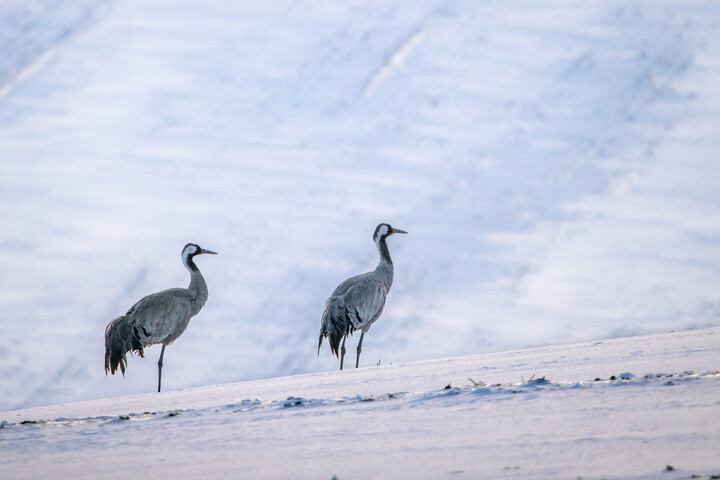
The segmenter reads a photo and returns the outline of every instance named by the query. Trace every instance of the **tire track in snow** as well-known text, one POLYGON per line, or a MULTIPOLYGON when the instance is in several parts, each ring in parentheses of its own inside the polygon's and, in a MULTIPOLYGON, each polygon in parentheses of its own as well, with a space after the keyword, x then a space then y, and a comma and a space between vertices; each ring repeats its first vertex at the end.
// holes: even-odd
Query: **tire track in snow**
POLYGON ((362 96, 368 97, 372 95, 380 84, 386 80, 390 76, 403 66, 404 62, 410 54, 424 39, 424 33, 422 29, 418 29, 411 34, 387 60, 371 77, 366 84, 362 91, 362 96))
POLYGON ((0 34, 0 94, 0 101, 14 89, 43 68, 55 55, 62 44, 92 22, 112 0, 76 0, 72 6, 64 2, 59 3, 41 0, 32 0, 23 2, 7 2, 0 6, 0 22, 5 31, 0 34))

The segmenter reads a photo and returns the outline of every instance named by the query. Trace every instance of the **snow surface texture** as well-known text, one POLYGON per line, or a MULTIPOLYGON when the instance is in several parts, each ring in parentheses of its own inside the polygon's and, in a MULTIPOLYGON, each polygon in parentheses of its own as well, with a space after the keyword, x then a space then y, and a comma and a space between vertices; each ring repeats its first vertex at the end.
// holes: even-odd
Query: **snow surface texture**
POLYGON ((720 474, 719 448, 720 328, 575 344, 295 376, 14 411, 0 413, 0 479, 65 478, 80 479, 125 478, 137 471, 147 478, 363 479, 367 478, 450 479, 512 478, 517 479, 709 479, 720 474))
POLYGON ((0 408, 15 408, 151 391, 156 380, 157 347, 146 350, 148 359, 130 358, 126 377, 104 377, 103 327, 146 294, 189 282, 178 256, 184 244, 193 241, 221 255, 197 261, 211 289, 208 304, 166 353, 163 383, 166 390, 338 368, 327 348, 317 358, 315 349, 324 300, 343 279, 373 268, 378 258, 370 237, 377 223, 387 222, 411 234, 389 239, 397 275, 383 315, 364 340, 362 366, 719 325, 720 314, 720 203, 719 4, 707 1, 449 1, 190 1, 10 0, 0 3, 0 374, 0 408))

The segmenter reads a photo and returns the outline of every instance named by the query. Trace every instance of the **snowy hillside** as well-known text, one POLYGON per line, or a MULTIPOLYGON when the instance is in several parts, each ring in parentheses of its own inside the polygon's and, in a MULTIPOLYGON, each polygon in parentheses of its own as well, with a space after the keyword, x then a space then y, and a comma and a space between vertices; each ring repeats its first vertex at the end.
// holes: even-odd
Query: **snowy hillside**
POLYGON ((456 479, 501 478, 526 479, 711 479, 720 475, 719 447, 720 328, 594 342, 295 376, 6 412, 0 412, 0 479, 70 478, 75 479, 126 478, 140 472, 148 478, 364 479, 369 478, 456 479))
POLYGON ((183 244, 193 241, 221 255, 197 261, 211 289, 207 306, 165 355, 164 382, 166 390, 336 369, 338 361, 326 350, 315 356, 320 316, 326 297, 341 280, 374 267, 377 257, 370 237, 378 222, 388 222, 411 233, 389 241, 397 272, 383 317, 371 328, 362 347, 365 367, 621 336, 701 328, 720 325, 720 98, 717 87, 720 64, 720 5, 705 1, 452 1, 192 1, 10 0, 0 4, 0 377, 3 381, 0 408, 17 408, 148 392, 155 381, 158 347, 147 349, 147 359, 131 358, 126 377, 105 377, 102 358, 104 326, 145 294, 189 282, 179 258, 183 244))

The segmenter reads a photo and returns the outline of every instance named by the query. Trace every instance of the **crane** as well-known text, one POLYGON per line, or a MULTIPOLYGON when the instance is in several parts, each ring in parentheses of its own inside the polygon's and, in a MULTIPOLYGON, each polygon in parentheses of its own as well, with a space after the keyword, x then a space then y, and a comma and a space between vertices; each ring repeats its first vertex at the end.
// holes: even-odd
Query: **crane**
POLYGON ((332 353, 340 357, 340 370, 343 369, 344 356, 346 352, 345 343, 347 336, 357 330, 362 330, 357 349, 356 368, 358 368, 363 339, 365 334, 382 313, 387 295, 393 282, 394 269, 386 241, 387 237, 396 233, 407 234, 407 232, 393 227, 385 223, 381 223, 376 227, 373 238, 380 256, 379 264, 374 271, 352 277, 341 283, 327 300, 322 317, 318 348, 318 356, 324 337, 328 338, 332 353))
POLYGON ((116 370, 120 370, 124 376, 127 365, 126 352, 137 353, 144 359, 144 348, 154 344, 163 344, 158 362, 158 392, 160 392, 163 361, 165 347, 173 342, 184 332, 193 316, 197 315, 204 305, 208 297, 207 285, 200 271, 194 262, 194 257, 201 254, 217 254, 192 243, 188 243, 182 250, 181 256, 183 264, 191 274, 189 288, 172 288, 146 296, 132 306, 127 313, 112 320, 107 326, 105 332, 105 371, 114 375, 116 370))

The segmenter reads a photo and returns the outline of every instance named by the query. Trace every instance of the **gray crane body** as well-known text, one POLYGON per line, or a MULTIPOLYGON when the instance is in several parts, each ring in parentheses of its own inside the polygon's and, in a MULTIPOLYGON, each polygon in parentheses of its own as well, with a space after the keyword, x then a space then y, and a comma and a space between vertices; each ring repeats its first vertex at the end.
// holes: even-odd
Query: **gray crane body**
POLYGON ((341 361, 340 367, 342 371, 346 349, 344 345, 347 336, 357 330, 362 331, 357 350, 356 369, 359 365, 359 359, 364 335, 383 312, 385 301, 393 282, 394 269, 385 238, 395 233, 408 233, 402 230, 396 229, 386 224, 379 224, 373 237, 380 256, 379 264, 374 271, 352 277, 341 283, 327 300, 322 317, 318 349, 318 354, 324 337, 328 337, 332 353, 339 357, 341 361))
POLYGON ((183 249, 182 256, 183 263, 190 273, 191 279, 188 288, 172 288, 146 296, 132 306, 125 315, 120 316, 111 321, 105 329, 105 370, 113 375, 118 368, 124 376, 127 365, 126 353, 137 353, 140 357, 144 357, 144 348, 154 344, 163 344, 158 365, 158 391, 160 391, 162 364, 165 347, 173 343, 187 328, 191 319, 200 312, 208 298, 208 287, 201 273, 193 261, 193 256, 201 254, 216 254, 193 244, 189 244, 183 249))

